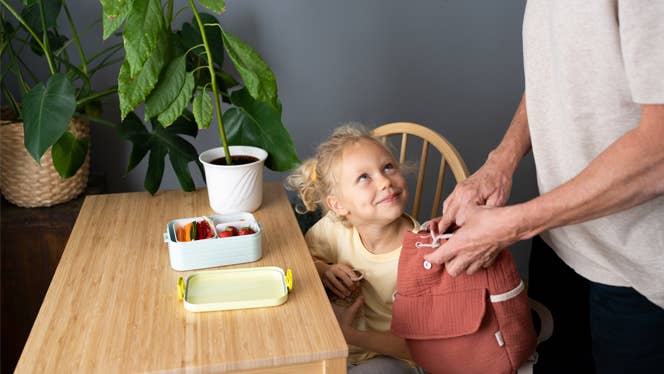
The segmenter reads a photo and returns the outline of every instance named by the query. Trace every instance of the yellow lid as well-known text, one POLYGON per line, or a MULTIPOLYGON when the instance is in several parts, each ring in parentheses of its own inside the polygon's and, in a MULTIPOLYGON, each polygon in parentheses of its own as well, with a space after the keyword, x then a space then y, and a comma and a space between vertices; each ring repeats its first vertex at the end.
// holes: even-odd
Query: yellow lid
POLYGON ((292 272, 289 268, 286 274, 281 268, 272 266, 262 267, 229 269, 198 272, 187 277, 184 285, 179 287, 184 298, 184 305, 187 310, 200 312, 205 311, 237 309, 274 306, 282 304, 287 300, 289 291, 292 287, 292 272))
POLYGON ((178 280, 178 286, 177 284, 178 290, 178 297, 180 301, 182 301, 184 297, 185 293, 185 285, 184 281, 182 277, 179 277, 178 280))
POLYGON ((285 276, 285 281, 289 292, 292 291, 293 285, 293 277, 291 269, 287 269, 285 276))

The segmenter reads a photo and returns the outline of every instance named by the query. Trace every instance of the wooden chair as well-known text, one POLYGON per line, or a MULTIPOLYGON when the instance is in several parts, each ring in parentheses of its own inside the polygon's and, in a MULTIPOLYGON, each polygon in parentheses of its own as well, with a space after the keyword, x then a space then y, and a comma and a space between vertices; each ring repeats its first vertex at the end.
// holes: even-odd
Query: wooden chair
POLYGON ((415 191, 411 213, 414 218, 419 219, 420 210, 429 153, 429 145, 433 146, 440 155, 440 161, 437 175, 435 192, 430 214, 426 219, 439 216, 441 212, 441 198, 443 191, 443 185, 446 169, 449 167, 453 174, 457 183, 463 181, 469 174, 466 164, 456 149, 450 142, 437 132, 419 124, 404 122, 396 122, 380 126, 372 130, 373 134, 387 143, 389 136, 401 135, 399 161, 402 165, 406 160, 406 153, 409 137, 421 139, 421 146, 419 160, 417 165, 418 169, 415 191))

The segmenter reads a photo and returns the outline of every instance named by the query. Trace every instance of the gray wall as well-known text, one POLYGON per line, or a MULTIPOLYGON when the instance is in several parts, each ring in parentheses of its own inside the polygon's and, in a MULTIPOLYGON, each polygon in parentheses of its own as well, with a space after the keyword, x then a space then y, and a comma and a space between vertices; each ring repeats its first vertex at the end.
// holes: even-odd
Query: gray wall
MULTIPOLYGON (((525 1, 470 0, 466 1, 402 1, 356 0, 352 1, 258 0, 227 0, 227 12, 219 17, 225 29, 238 36, 257 49, 275 72, 283 105, 283 121, 293 137, 301 159, 311 156, 316 145, 341 123, 348 121, 360 121, 372 127, 386 122, 411 121, 427 125, 446 136, 458 149, 472 172, 481 166, 487 154, 500 140, 519 101, 524 86, 521 43, 521 25, 525 1)), ((94 125, 92 143, 92 172, 105 175, 108 192, 141 191, 147 161, 124 177, 129 146, 118 139, 113 129, 94 125)), ((527 158, 516 173, 511 202, 525 201, 537 194, 532 158, 527 158)), ((74 17, 98 18, 102 9, 98 2, 78 1, 73 7, 74 17)), ((195 144, 199 151, 219 145, 215 130, 201 131, 195 144)), ((525 276, 529 243, 519 243, 513 249, 521 271, 525 276)), ((168 166, 161 189, 176 189, 180 186, 168 166)), ((119 121, 117 103, 111 99, 104 115, 110 120, 119 121)), ((94 51, 102 31, 98 27, 85 41, 94 51)), ((114 84, 116 70, 111 69, 97 80, 102 84, 114 84)), ((286 174, 267 172, 266 180, 281 181, 286 174)), ((203 186, 202 179, 194 173, 198 185, 203 186)), ((189 14, 180 16, 181 21, 190 18, 189 14)))

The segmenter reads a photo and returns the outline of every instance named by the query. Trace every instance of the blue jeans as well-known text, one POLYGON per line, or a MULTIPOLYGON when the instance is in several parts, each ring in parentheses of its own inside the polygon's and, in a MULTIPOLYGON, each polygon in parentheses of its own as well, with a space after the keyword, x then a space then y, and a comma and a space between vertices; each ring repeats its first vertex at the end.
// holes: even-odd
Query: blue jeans
POLYGON ((534 370, 535 374, 550 373, 616 374, 631 373, 660 373, 664 362, 664 309, 654 304, 630 287, 610 286, 586 280, 565 264, 541 238, 537 237, 533 239, 529 272, 529 296, 547 306, 553 314, 554 328, 552 337, 537 347, 539 358, 534 370))

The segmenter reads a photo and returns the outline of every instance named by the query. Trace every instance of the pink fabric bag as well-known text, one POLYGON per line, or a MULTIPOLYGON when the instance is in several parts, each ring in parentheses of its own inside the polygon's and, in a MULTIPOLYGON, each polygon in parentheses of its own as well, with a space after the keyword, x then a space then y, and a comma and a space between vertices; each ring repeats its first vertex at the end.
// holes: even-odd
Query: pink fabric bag
POLYGON ((418 233, 406 232, 398 266, 397 289, 394 301, 391 329, 394 334, 404 338, 415 362, 426 370, 434 374, 513 373, 535 352, 536 338, 525 288, 509 251, 504 249, 490 268, 480 270, 472 275, 463 274, 456 277, 450 276, 443 266, 432 264, 424 260, 423 256, 435 250, 431 245, 433 241, 429 233, 418 233))

